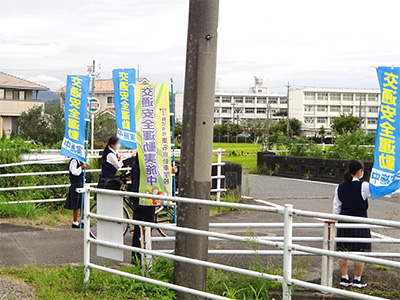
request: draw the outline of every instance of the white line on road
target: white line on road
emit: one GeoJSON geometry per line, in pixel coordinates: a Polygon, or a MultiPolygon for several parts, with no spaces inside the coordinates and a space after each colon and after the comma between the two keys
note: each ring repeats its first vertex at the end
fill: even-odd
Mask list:
{"type": "Polygon", "coordinates": [[[295,181],[307,183],[319,184],[324,185],[336,186],[339,184],[333,183],[323,182],[319,181],[315,181],[300,179],[295,178],[291,178],[279,177],[281,179],[291,181],[295,181]]]}
{"type": "Polygon", "coordinates": [[[280,208],[284,206],[282,206],[265,200],[255,199],[254,200],[254,201],[270,206],[277,208],[280,208]]]}

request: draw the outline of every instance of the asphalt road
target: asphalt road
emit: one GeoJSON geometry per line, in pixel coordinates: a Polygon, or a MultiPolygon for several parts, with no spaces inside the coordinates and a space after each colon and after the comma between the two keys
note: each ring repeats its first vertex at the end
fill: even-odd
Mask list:
{"type": "MultiPolygon", "coordinates": [[[[83,231],[75,230],[65,226],[49,230],[3,223],[0,219],[0,267],[17,266],[32,264],[43,266],[59,265],[83,262],[83,231]]],[[[296,208],[315,211],[332,212],[332,201],[335,188],[333,184],[275,177],[256,175],[245,175],[243,183],[243,194],[249,193],[249,195],[257,199],[265,199],[262,201],[246,200],[250,203],[261,205],[282,205],[290,203],[296,208]]],[[[219,215],[211,219],[210,222],[282,222],[284,218],[280,215],[256,212],[234,211],[219,215]]],[[[383,198],[370,202],[370,217],[382,218],[400,221],[400,197],[383,198]]],[[[254,234],[268,236],[282,236],[283,229],[256,229],[249,233],[249,228],[220,228],[216,231],[241,235],[254,234]]],[[[255,257],[247,256],[220,255],[211,257],[212,260],[221,261],[228,261],[232,264],[239,265],[246,265],[255,257]]],[[[249,249],[250,245],[241,243],[223,242],[211,242],[210,249],[249,249]]],[[[295,229],[294,236],[322,236],[322,229],[295,229]]],[[[399,245],[378,244],[373,247],[374,251],[388,250],[399,252],[399,245]]],[[[375,233],[400,238],[400,230],[376,230],[375,233]]],[[[154,242],[153,249],[173,249],[173,242],[163,244],[154,242]]],[[[104,260],[96,256],[95,247],[92,247],[92,261],[98,263],[104,262],[104,260]]],[[[320,270],[320,257],[311,264],[317,275],[320,270]]],[[[316,220],[296,217],[295,222],[319,222],[316,220]]],[[[271,262],[271,257],[263,257],[262,261],[271,262]]],[[[129,261],[131,255],[126,252],[125,261],[129,261]]],[[[127,236],[125,243],[130,244],[132,238],[127,236]]],[[[314,245],[320,247],[320,243],[308,243],[304,245],[314,245]]],[[[264,246],[258,249],[269,249],[264,246]]]]}

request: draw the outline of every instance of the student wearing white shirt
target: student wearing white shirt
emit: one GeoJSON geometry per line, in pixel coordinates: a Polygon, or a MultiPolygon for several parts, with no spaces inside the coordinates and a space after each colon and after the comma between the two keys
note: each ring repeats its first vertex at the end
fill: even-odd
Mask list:
{"type": "MultiPolygon", "coordinates": [[[[361,180],[364,175],[364,166],[362,162],[358,160],[350,160],[348,168],[344,175],[344,182],[339,185],[335,192],[333,207],[333,213],[343,215],[358,217],[363,217],[367,218],[368,200],[370,196],[369,183],[361,180]]],[[[350,280],[348,273],[348,260],[340,258],[339,263],[341,274],[340,286],[347,287],[365,288],[368,285],[362,280],[362,276],[364,268],[364,262],[354,262],[354,279],[350,280]]],[[[338,228],[337,233],[337,237],[346,238],[371,238],[370,228],[358,228],[354,225],[349,228],[338,228]]],[[[371,252],[371,243],[349,242],[337,242],[337,250],[341,251],[360,252],[371,252]]]]}
{"type": "Polygon", "coordinates": [[[110,180],[115,177],[118,170],[123,167],[123,160],[128,159],[137,154],[135,153],[129,153],[121,154],[123,153],[118,153],[121,147],[120,141],[118,137],[112,136],[109,140],[104,150],[102,155],[101,174],[98,188],[103,188],[114,189],[119,190],[120,186],[116,181],[110,180]]]}
{"type": "MultiPolygon", "coordinates": [[[[76,159],[71,159],[69,166],[69,177],[71,185],[69,189],[68,198],[67,196],[66,202],[64,207],[69,210],[73,210],[73,219],[72,228],[80,228],[78,220],[79,212],[81,207],[82,199],[82,194],[75,191],[78,188],[83,188],[83,171],[88,164],[81,162],[76,159]]],[[[83,229],[83,223],[82,226],[83,229]]]]}

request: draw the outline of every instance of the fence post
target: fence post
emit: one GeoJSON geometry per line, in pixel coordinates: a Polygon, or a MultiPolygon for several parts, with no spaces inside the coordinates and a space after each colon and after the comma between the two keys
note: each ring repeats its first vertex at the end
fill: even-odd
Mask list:
{"type": "MultiPolygon", "coordinates": [[[[140,226],[141,238],[141,248],[147,250],[152,250],[151,233],[151,228],[143,226],[140,226]]],[[[148,277],[149,271],[151,270],[152,264],[152,256],[148,254],[142,254],[142,261],[141,259],[142,267],[142,275],[148,277]]]]}
{"type": "Polygon", "coordinates": [[[220,201],[221,191],[220,193],[221,185],[221,180],[220,175],[221,177],[221,172],[222,154],[222,150],[220,147],[218,150],[218,158],[217,163],[218,161],[217,168],[217,201],[220,201]]]}
{"type": "Polygon", "coordinates": [[[90,211],[90,191],[88,190],[89,186],[88,184],[85,184],[84,192],[83,196],[84,206],[84,268],[85,276],[84,281],[86,284],[89,280],[90,272],[89,266],[90,260],[90,240],[89,242],[90,234],[90,216],[89,218],[88,214],[90,211]]]}
{"type": "Polygon", "coordinates": [[[283,248],[284,246],[283,269],[283,300],[291,300],[291,290],[292,268],[292,251],[291,247],[292,241],[292,227],[293,219],[292,210],[293,206],[289,204],[286,204],[284,210],[284,243],[283,248]]]}
{"type": "MultiPolygon", "coordinates": [[[[330,227],[329,234],[330,232],[329,239],[329,250],[335,251],[335,247],[336,227],[336,223],[332,221],[330,225],[330,227]]],[[[334,257],[331,257],[331,255],[328,259],[328,286],[331,287],[333,286],[333,282],[334,262],[334,257]]]]}
{"type": "MultiPolygon", "coordinates": [[[[333,268],[334,258],[329,256],[322,256],[321,275],[321,285],[325,286],[332,287],[333,281],[333,268]]],[[[322,248],[325,250],[334,250],[334,244],[335,226],[335,222],[331,221],[324,221],[323,238],[323,243],[322,248]]]]}

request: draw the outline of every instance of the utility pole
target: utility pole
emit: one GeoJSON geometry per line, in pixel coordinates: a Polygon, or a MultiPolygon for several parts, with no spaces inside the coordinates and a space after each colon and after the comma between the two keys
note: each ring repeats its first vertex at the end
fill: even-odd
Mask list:
{"type": "MultiPolygon", "coordinates": [[[[180,185],[179,196],[205,199],[210,200],[213,130],[217,48],[217,36],[219,0],[190,0],[189,7],[189,19],[187,43],[186,71],[185,76],[182,143],[180,171],[180,185]]],[[[205,230],[209,230],[209,207],[205,205],[179,203],[177,207],[177,226],[205,230]]],[[[208,238],[206,237],[176,232],[176,254],[183,256],[207,261],[208,253],[208,238]]],[[[205,291],[206,285],[207,268],[201,266],[179,262],[175,262],[175,284],[205,291]]],[[[177,300],[199,300],[199,297],[177,291],[177,300]]]]}
{"type": "Polygon", "coordinates": [[[289,80],[286,87],[287,87],[287,134],[290,135],[290,125],[289,108],[289,101],[290,103],[289,98],[290,87],[289,80]]]}

